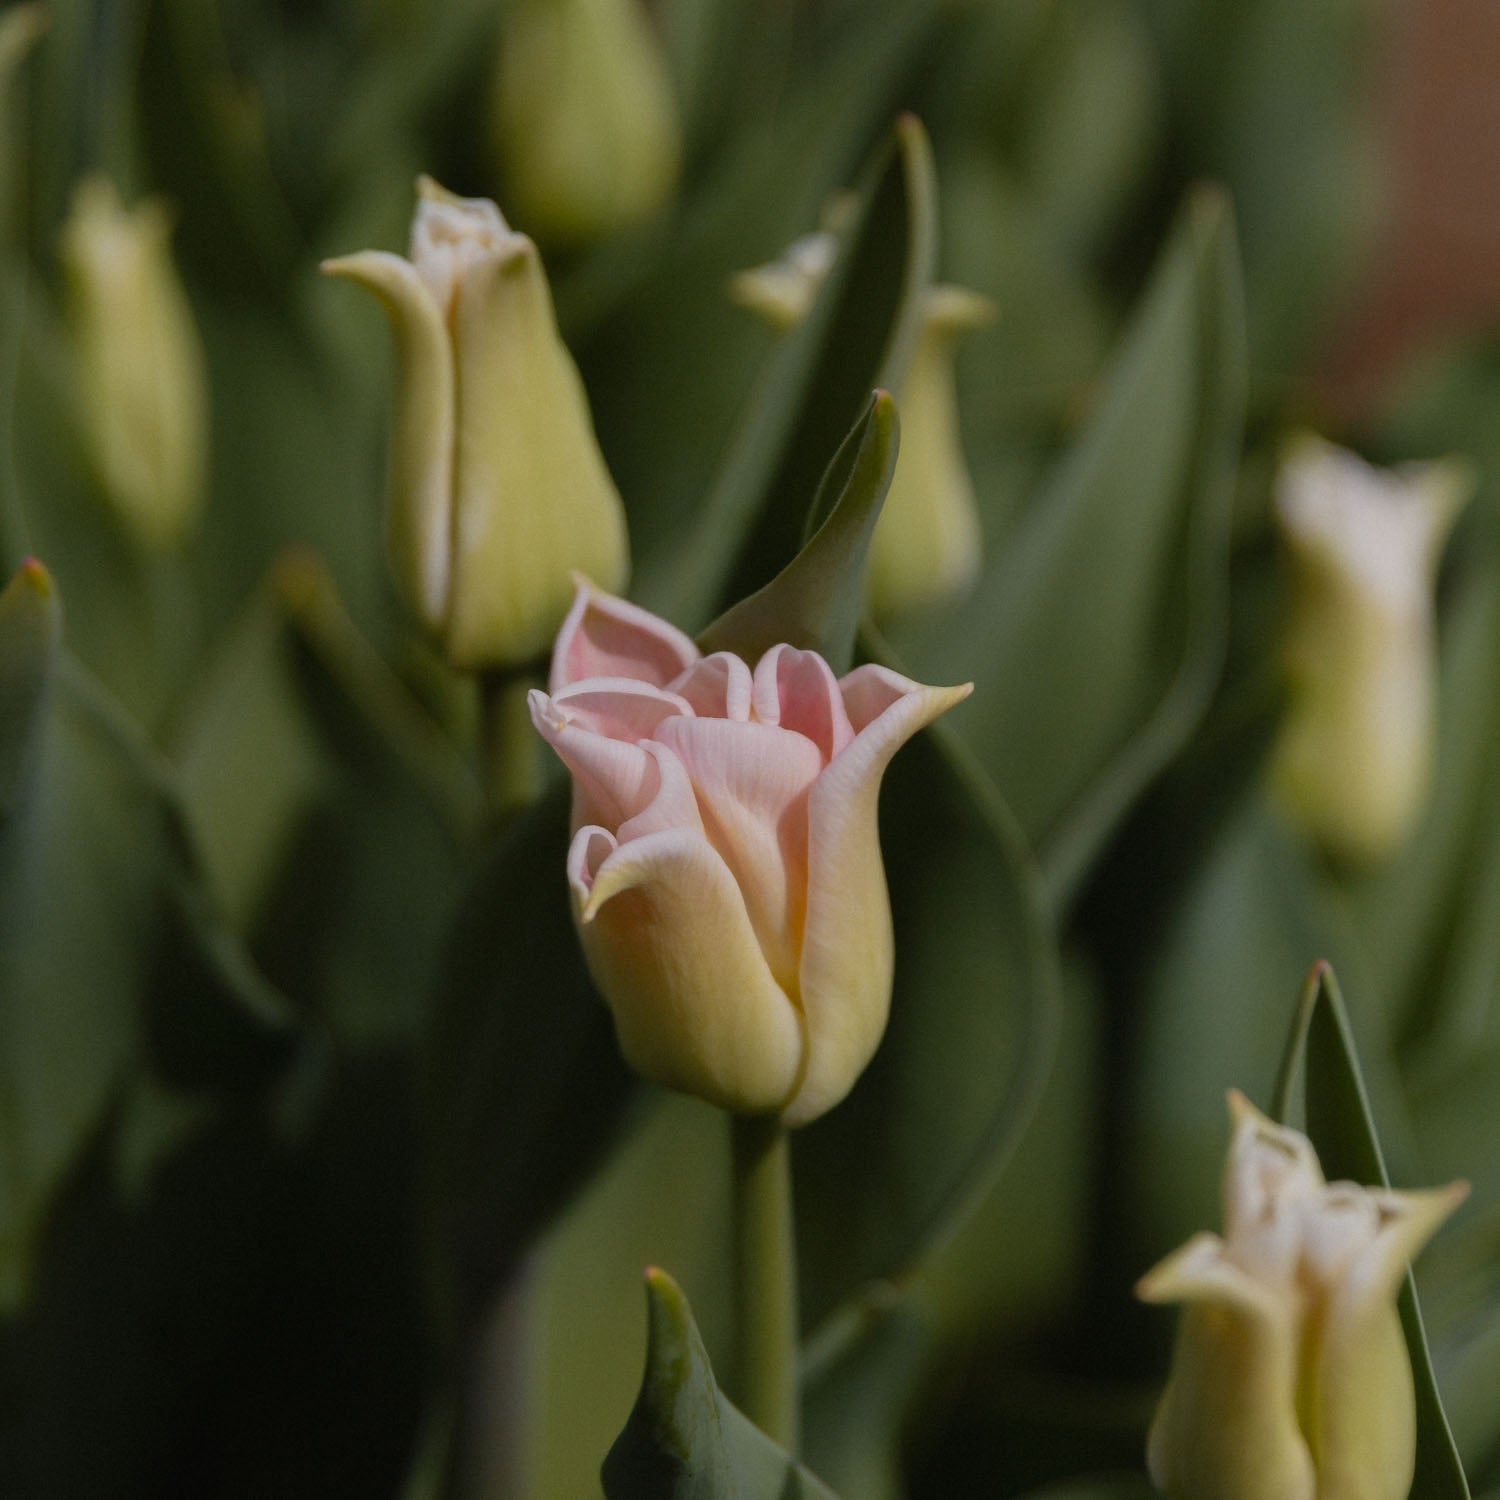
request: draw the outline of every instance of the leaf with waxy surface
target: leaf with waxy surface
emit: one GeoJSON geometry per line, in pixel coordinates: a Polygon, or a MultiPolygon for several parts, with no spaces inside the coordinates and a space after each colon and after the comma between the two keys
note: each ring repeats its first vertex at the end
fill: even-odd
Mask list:
{"type": "Polygon", "coordinates": [[[701,633],[698,643],[705,654],[725,649],[751,662],[782,641],[821,654],[838,674],[848,669],[861,609],[864,565],[869,544],[898,459],[899,427],[895,402],[886,391],[877,391],[829,464],[809,515],[816,529],[790,563],[765,586],[729,609],[701,633]]]}
{"type": "Polygon", "coordinates": [[[1037,845],[1049,888],[1065,904],[1130,806],[1182,745],[1206,708],[1220,665],[1226,624],[1229,510],[1244,400],[1243,324],[1232,224],[1226,202],[1205,189],[1189,200],[1106,380],[1085,432],[1011,531],[967,601],[893,634],[893,643],[923,681],[974,680],[974,703],[955,724],[1037,845]]]}
{"type": "Polygon", "coordinates": [[[833,1492],[798,1464],[727,1400],[719,1389],[685,1296],[667,1273],[654,1269],[647,1272],[648,1342],[645,1378],[632,1416],[605,1460],[602,1477],[607,1500],[834,1500],[833,1492]]]}

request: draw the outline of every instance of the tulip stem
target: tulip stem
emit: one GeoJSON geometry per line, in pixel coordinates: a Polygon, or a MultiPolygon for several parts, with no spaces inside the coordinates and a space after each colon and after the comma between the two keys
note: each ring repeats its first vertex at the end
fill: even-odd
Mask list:
{"type": "Polygon", "coordinates": [[[737,1259],[735,1269],[739,1343],[738,1400],[747,1415],[790,1454],[799,1446],[798,1337],[798,1301],[788,1132],[776,1119],[760,1116],[733,1117],[733,1161],[737,1259]]]}
{"type": "Polygon", "coordinates": [[[481,769],[491,824],[502,825],[538,798],[542,782],[541,745],[529,718],[527,692],[536,685],[529,673],[496,670],[479,676],[481,769]]]}

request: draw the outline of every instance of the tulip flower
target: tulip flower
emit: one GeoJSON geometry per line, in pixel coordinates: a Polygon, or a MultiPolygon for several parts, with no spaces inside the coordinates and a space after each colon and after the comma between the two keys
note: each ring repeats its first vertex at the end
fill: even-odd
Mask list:
{"type": "Polygon", "coordinates": [[[667,201],[677,181],[682,153],[681,125],[665,56],[642,0],[513,0],[506,17],[497,69],[494,122],[495,142],[507,192],[519,219],[549,241],[584,243],[644,219],[667,201]]]}
{"type": "Polygon", "coordinates": [[[1444,542],[1472,484],[1465,465],[1439,462],[1386,471],[1308,435],[1295,444],[1280,471],[1275,504],[1292,565],[1292,599],[1283,652],[1289,693],[1287,710],[1272,757],[1272,785],[1289,818],[1332,858],[1351,863],[1374,863],[1393,854],[1413,828],[1427,797],[1435,731],[1437,665],[1433,601],[1434,581],[1444,542]]]}
{"type": "Polygon", "coordinates": [[[1402,1192],[1325,1182],[1315,1152],[1304,1135],[1271,1122],[1233,1090],[1229,1097],[1233,1134],[1223,1183],[1225,1234],[1198,1234],[1144,1277],[1136,1290],[1148,1302],[1185,1304],[1168,1384],[1151,1429],[1147,1457],[1153,1482],[1174,1500],[1406,1500],[1416,1452],[1413,1378],[1395,1300],[1408,1263],[1469,1191],[1463,1182],[1436,1191],[1402,1192]]]}
{"type": "Polygon", "coordinates": [[[207,385],[204,355],[191,309],[170,255],[171,216],[161,200],[149,200],[127,211],[109,179],[93,175],[77,185],[59,248],[65,275],[65,309],[76,364],[82,437],[104,490],[126,523],[149,543],[172,544],[192,528],[202,508],[208,441],[207,385]]]}
{"type": "MultiPolygon", "coordinates": [[[[908,372],[897,395],[901,406],[902,433],[900,457],[871,542],[866,574],[867,599],[873,613],[884,619],[962,596],[976,579],[982,559],[982,535],[974,488],[962,451],[953,363],[954,340],[963,332],[991,322],[995,309],[989,298],[957,286],[941,285],[927,290],[922,327],[908,372]]],[[[788,331],[803,319],[838,250],[835,230],[827,227],[792,243],[780,260],[739,274],[731,281],[731,295],[779,330],[788,331]]],[[[836,198],[824,223],[836,225],[847,215],[847,203],[836,198]]]]}
{"type": "Polygon", "coordinates": [[[324,271],[353,278],[377,295],[390,320],[397,347],[397,395],[391,447],[387,542],[395,578],[409,607],[455,666],[468,670],[519,666],[542,655],[569,607],[571,570],[582,568],[620,588],[629,568],[623,508],[596,441],[584,386],[557,329],[550,289],[533,241],[509,228],[493,201],[455,197],[424,176],[408,258],[373,250],[324,263],[324,271]]]}
{"type": "Polygon", "coordinates": [[[530,696],[533,722],[573,775],[573,834],[566,870],[590,972],[609,1003],[626,1058],[646,1077],[741,1113],[778,1114],[788,1126],[813,1120],[844,1097],[872,1055],[885,1028],[892,984],[893,936],[876,823],[879,782],[897,748],[971,690],[922,686],[878,665],[861,666],[839,680],[818,654],[778,644],[751,665],[727,651],[706,655],[670,624],[583,581],[556,643],[548,691],[530,696]]]}

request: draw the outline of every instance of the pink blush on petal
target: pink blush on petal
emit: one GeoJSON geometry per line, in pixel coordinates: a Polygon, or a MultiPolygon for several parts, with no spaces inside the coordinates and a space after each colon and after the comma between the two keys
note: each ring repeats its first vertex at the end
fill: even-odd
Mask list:
{"type": "Polygon", "coordinates": [[[571,684],[591,677],[630,678],[662,687],[700,656],[696,646],[683,632],[640,607],[599,590],[580,575],[575,575],[578,591],[556,639],[549,677],[549,691],[556,692],[571,684]]]}
{"type": "Polygon", "coordinates": [[[801,734],[818,746],[825,764],[849,744],[855,735],[838,683],[826,661],[819,654],[783,644],[772,647],[759,661],[754,673],[753,706],[757,720],[801,734]]]}

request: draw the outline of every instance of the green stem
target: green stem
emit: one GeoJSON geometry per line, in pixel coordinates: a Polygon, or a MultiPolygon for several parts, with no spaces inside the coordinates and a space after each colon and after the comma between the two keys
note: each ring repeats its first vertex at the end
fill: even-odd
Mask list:
{"type": "Polygon", "coordinates": [[[490,672],[479,676],[481,770],[491,822],[498,827],[538,798],[542,783],[541,744],[528,714],[527,693],[537,682],[526,672],[490,672]]]}
{"type": "Polygon", "coordinates": [[[759,1116],[735,1116],[732,1123],[736,1248],[735,1276],[739,1342],[738,1400],[746,1414],[789,1453],[795,1454],[799,1446],[798,1339],[798,1304],[788,1131],[774,1118],[759,1116]]]}

